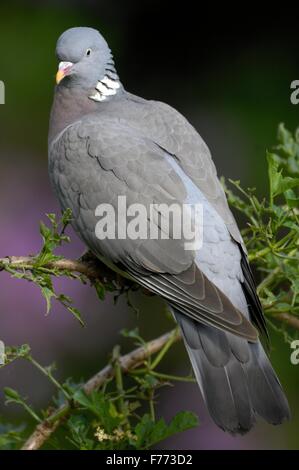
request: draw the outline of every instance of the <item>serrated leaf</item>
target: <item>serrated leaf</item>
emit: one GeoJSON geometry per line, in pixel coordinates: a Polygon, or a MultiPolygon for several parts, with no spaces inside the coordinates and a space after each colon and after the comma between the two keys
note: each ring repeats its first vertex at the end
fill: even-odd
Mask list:
{"type": "Polygon", "coordinates": [[[69,208],[67,208],[64,212],[62,216],[62,225],[65,226],[69,224],[71,222],[72,218],[72,210],[69,208]]]}
{"type": "Polygon", "coordinates": [[[139,423],[135,426],[135,433],[137,437],[136,446],[138,448],[149,448],[167,438],[177,433],[179,433],[198,425],[198,419],[192,412],[185,411],[177,414],[172,420],[168,426],[165,422],[163,418],[156,422],[154,422],[148,414],[144,415],[139,423]]]}
{"type": "Polygon", "coordinates": [[[107,397],[100,391],[94,391],[89,395],[87,396],[84,391],[80,390],[74,394],[74,400],[90,411],[97,416],[99,422],[104,428],[107,432],[111,432],[119,425],[123,418],[118,414],[116,409],[107,397]]]}
{"type": "Polygon", "coordinates": [[[270,192],[272,199],[281,194],[295,187],[299,186],[299,178],[293,178],[288,176],[284,177],[282,174],[282,168],[279,168],[279,164],[274,154],[267,152],[268,167],[268,171],[270,186],[270,192]]]}
{"type": "Polygon", "coordinates": [[[67,425],[71,433],[72,437],[71,440],[69,437],[68,439],[75,447],[81,450],[93,450],[94,446],[94,440],[90,439],[88,436],[91,426],[89,421],[86,416],[78,415],[74,415],[69,418],[67,425]]]}
{"type": "Polygon", "coordinates": [[[168,427],[168,431],[169,435],[171,435],[182,432],[188,429],[195,427],[199,425],[199,421],[197,416],[193,413],[188,411],[181,411],[183,412],[178,413],[172,420],[168,427]]]}
{"type": "Polygon", "coordinates": [[[284,194],[286,201],[289,207],[294,208],[299,208],[299,198],[296,194],[292,189],[290,189],[286,191],[285,190],[284,194]]]}

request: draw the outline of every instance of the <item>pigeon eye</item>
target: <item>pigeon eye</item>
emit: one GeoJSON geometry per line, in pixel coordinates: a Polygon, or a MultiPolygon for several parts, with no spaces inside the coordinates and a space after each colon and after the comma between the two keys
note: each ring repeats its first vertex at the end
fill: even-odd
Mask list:
{"type": "Polygon", "coordinates": [[[90,56],[91,52],[91,50],[89,47],[86,51],[86,56],[90,56]]]}

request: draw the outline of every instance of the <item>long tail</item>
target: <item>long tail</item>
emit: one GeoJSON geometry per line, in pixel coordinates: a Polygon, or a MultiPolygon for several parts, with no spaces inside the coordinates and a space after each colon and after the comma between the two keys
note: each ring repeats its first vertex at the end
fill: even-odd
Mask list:
{"type": "Polygon", "coordinates": [[[186,346],[194,371],[198,383],[210,414],[217,425],[224,430],[232,434],[244,434],[251,429],[255,421],[256,415],[263,417],[269,423],[276,425],[290,418],[290,412],[287,400],[277,377],[260,343],[250,343],[229,333],[223,332],[215,328],[202,325],[175,311],[174,314],[181,328],[186,346]]]}

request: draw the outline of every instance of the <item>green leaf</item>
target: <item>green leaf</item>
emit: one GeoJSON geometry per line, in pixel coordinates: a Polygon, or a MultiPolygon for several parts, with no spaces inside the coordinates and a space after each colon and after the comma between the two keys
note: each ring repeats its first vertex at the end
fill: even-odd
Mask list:
{"type": "Polygon", "coordinates": [[[184,411],[179,413],[173,418],[173,419],[168,427],[168,431],[169,435],[171,435],[182,432],[188,429],[195,427],[199,425],[199,421],[197,416],[193,413],[188,411],[184,411]]]}
{"type": "Polygon", "coordinates": [[[94,284],[95,289],[96,289],[97,294],[100,300],[103,301],[105,298],[105,288],[103,284],[98,280],[96,280],[94,284]]]}
{"type": "Polygon", "coordinates": [[[81,312],[75,307],[71,306],[67,306],[67,308],[74,316],[79,322],[82,325],[80,326],[85,326],[84,322],[82,318],[81,312]]]}
{"type": "Polygon", "coordinates": [[[71,221],[72,219],[72,210],[69,208],[67,208],[64,212],[62,218],[62,223],[64,229],[71,221]]]}
{"type": "Polygon", "coordinates": [[[21,446],[24,441],[23,433],[25,426],[23,425],[16,427],[10,425],[5,424],[7,425],[0,424],[0,449],[3,450],[16,450],[21,446]]]}
{"type": "Polygon", "coordinates": [[[30,352],[30,348],[29,345],[25,344],[19,347],[11,347],[7,346],[5,349],[5,364],[0,367],[4,367],[16,360],[20,358],[27,358],[30,352]]]}
{"type": "Polygon", "coordinates": [[[136,340],[136,343],[134,344],[140,345],[144,345],[145,343],[145,341],[140,335],[138,327],[135,328],[130,330],[128,329],[123,329],[121,330],[121,334],[123,337],[132,339],[136,340]]]}
{"type": "Polygon", "coordinates": [[[297,197],[296,193],[291,189],[288,190],[284,192],[284,196],[289,207],[292,208],[299,208],[299,197],[297,197]]]}
{"type": "Polygon", "coordinates": [[[293,142],[293,137],[291,132],[286,129],[284,123],[280,123],[278,127],[278,141],[283,145],[287,145],[292,142],[293,142]]]}
{"type": "Polygon", "coordinates": [[[139,423],[135,426],[135,433],[137,437],[136,446],[138,448],[145,448],[147,449],[156,444],[173,435],[184,431],[198,425],[198,419],[192,412],[185,411],[177,414],[172,420],[168,426],[163,419],[153,422],[149,414],[144,415],[139,423]]]}
{"type": "Polygon", "coordinates": [[[74,394],[74,400],[97,416],[99,422],[106,431],[110,433],[120,424],[122,420],[122,416],[119,415],[115,407],[107,397],[100,391],[94,391],[89,395],[87,396],[84,391],[80,390],[74,394]]]}
{"type": "Polygon", "coordinates": [[[58,223],[57,225],[56,214],[54,213],[50,213],[46,214],[51,223],[53,227],[57,228],[58,223]]]}
{"type": "Polygon", "coordinates": [[[147,389],[152,389],[158,386],[159,382],[160,383],[158,379],[154,376],[150,374],[146,374],[141,378],[141,382],[142,389],[146,390],[147,389]]]}
{"type": "Polygon", "coordinates": [[[46,300],[46,306],[47,304],[46,313],[47,315],[50,311],[51,307],[51,299],[56,297],[55,294],[52,289],[51,289],[47,287],[41,287],[41,290],[42,294],[46,300]]]}
{"type": "Polygon", "coordinates": [[[87,417],[80,415],[74,415],[69,418],[67,425],[71,433],[71,440],[69,437],[68,439],[75,447],[81,450],[93,450],[95,444],[93,439],[89,438],[88,436],[90,432],[91,428],[91,424],[87,418],[87,417]]]}
{"type": "Polygon", "coordinates": [[[42,222],[40,222],[40,233],[42,236],[44,243],[46,243],[48,241],[52,234],[51,230],[42,222]]]}
{"type": "Polygon", "coordinates": [[[275,155],[269,152],[267,153],[268,167],[268,171],[270,186],[270,195],[272,201],[277,196],[295,187],[299,186],[299,178],[285,177],[282,174],[282,170],[279,166],[279,164],[275,155]]]}

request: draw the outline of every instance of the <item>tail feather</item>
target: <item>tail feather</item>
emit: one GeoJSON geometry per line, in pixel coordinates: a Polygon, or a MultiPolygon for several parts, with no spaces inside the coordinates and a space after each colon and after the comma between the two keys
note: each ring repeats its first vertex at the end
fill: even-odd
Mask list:
{"type": "Polygon", "coordinates": [[[275,425],[281,423],[285,420],[290,418],[290,412],[287,400],[277,376],[270,363],[260,343],[250,345],[252,356],[252,361],[245,366],[253,406],[256,412],[268,422],[275,425]]]}
{"type": "Polygon", "coordinates": [[[196,378],[211,416],[217,425],[224,430],[232,434],[243,434],[249,431],[255,422],[255,415],[258,414],[271,424],[279,424],[290,417],[289,407],[284,393],[273,369],[260,343],[253,344],[239,338],[235,341],[233,335],[200,324],[175,311],[174,314],[182,330],[185,343],[194,371],[196,378]]]}

